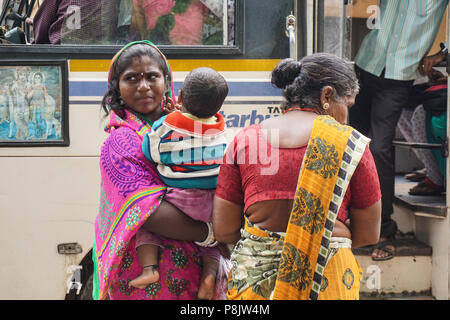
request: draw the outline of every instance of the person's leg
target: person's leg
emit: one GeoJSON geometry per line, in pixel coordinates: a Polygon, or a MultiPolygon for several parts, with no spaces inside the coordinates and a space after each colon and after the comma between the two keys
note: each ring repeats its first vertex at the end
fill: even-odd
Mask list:
{"type": "Polygon", "coordinates": [[[136,236],[136,244],[135,246],[139,262],[142,268],[142,273],[136,278],[130,281],[129,285],[140,289],[144,289],[151,283],[159,281],[158,263],[159,259],[159,247],[162,243],[161,239],[157,236],[141,228],[137,231],[136,236]]]}
{"type": "Polygon", "coordinates": [[[385,242],[392,238],[397,230],[397,224],[391,217],[393,210],[393,204],[395,188],[395,178],[394,157],[392,145],[398,120],[402,110],[412,90],[412,81],[398,81],[380,78],[379,81],[382,85],[381,90],[377,90],[372,101],[371,116],[371,127],[369,132],[369,136],[372,140],[370,144],[370,149],[374,158],[380,181],[380,187],[382,195],[382,218],[380,238],[380,243],[386,243],[374,250],[372,258],[377,259],[383,259],[389,256],[392,256],[395,249],[391,244],[385,242]],[[387,250],[383,250],[384,246],[387,250]]]}
{"type": "Polygon", "coordinates": [[[143,269],[141,275],[134,279],[130,281],[129,286],[135,287],[140,289],[144,289],[150,284],[159,281],[158,262],[158,256],[159,248],[157,245],[149,244],[145,244],[140,246],[136,249],[139,262],[143,269]]]}
{"type": "Polygon", "coordinates": [[[212,300],[214,296],[215,283],[219,265],[220,254],[218,248],[200,248],[200,255],[202,256],[203,266],[202,272],[199,289],[197,295],[198,299],[208,300],[212,300]]]}
{"type": "MultiPolygon", "coordinates": [[[[400,132],[406,141],[411,143],[416,142],[425,142],[416,140],[415,135],[414,129],[412,121],[414,110],[408,109],[403,109],[400,116],[397,126],[400,132]]],[[[424,149],[413,149],[413,151],[419,160],[424,164],[424,157],[421,151],[424,149]]]]}
{"type": "MultiPolygon", "coordinates": [[[[420,159],[424,164],[427,171],[427,176],[435,185],[443,187],[444,182],[444,178],[434,157],[431,151],[427,149],[419,149],[421,154],[421,158],[420,159]]],[[[412,116],[411,120],[413,136],[416,142],[420,142],[427,143],[426,124],[426,112],[421,104],[415,110],[412,116]]]]}
{"type": "Polygon", "coordinates": [[[374,76],[361,69],[355,65],[355,71],[359,81],[360,85],[360,90],[358,95],[356,96],[355,103],[349,110],[349,125],[353,127],[361,133],[366,136],[368,135],[370,128],[370,114],[372,95],[372,90],[370,78],[374,76]]]}

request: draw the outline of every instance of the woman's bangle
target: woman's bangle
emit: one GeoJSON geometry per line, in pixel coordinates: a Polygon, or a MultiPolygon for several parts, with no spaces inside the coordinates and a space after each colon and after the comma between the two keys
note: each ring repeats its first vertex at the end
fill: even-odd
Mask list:
{"type": "Polygon", "coordinates": [[[206,223],[208,227],[208,234],[205,240],[201,242],[195,242],[195,244],[196,244],[203,247],[213,247],[217,245],[218,244],[216,240],[215,242],[215,239],[211,222],[206,222],[206,223]]]}

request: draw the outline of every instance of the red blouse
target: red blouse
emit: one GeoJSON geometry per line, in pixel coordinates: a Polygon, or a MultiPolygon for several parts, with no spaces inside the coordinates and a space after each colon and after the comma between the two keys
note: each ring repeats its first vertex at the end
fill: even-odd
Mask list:
{"type": "MultiPolygon", "coordinates": [[[[272,147],[262,135],[260,125],[256,124],[248,127],[237,134],[233,141],[228,147],[221,166],[215,196],[235,203],[244,206],[244,212],[254,203],[266,200],[287,199],[294,199],[301,164],[306,150],[306,146],[298,148],[280,148],[272,147]]],[[[372,155],[367,146],[365,151],[351,179],[338,214],[338,219],[344,222],[347,216],[347,211],[349,207],[361,209],[372,205],[381,198],[378,175],[372,155]]]]}

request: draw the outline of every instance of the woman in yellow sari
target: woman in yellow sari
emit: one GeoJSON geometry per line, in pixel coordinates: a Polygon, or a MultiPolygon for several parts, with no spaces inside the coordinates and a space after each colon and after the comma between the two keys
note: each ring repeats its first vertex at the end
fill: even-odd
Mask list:
{"type": "Polygon", "coordinates": [[[283,115],[249,127],[239,132],[228,148],[219,175],[213,214],[214,233],[218,241],[235,245],[231,257],[233,266],[229,276],[227,299],[359,299],[361,269],[350,248],[373,244],[378,241],[380,225],[380,193],[377,173],[368,145],[370,140],[345,124],[349,107],[353,104],[359,89],[357,78],[350,63],[330,54],[321,53],[306,57],[299,61],[285,59],[272,71],[272,83],[283,90],[283,115]]]}

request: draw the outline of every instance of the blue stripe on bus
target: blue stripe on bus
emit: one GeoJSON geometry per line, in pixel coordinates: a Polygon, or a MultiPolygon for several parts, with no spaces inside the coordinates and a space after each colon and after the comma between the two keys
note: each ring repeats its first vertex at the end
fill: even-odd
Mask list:
{"type": "MultiPolygon", "coordinates": [[[[281,96],[281,89],[276,88],[269,82],[228,82],[229,90],[229,96],[281,96]]],[[[107,89],[107,83],[98,81],[69,81],[69,96],[103,96],[107,89]]],[[[182,82],[174,82],[174,89],[176,95],[181,88],[182,82]]]]}

